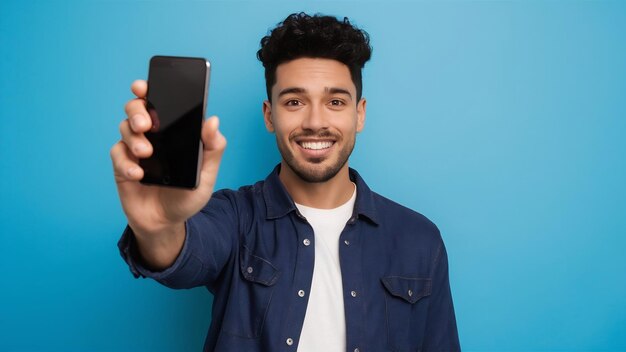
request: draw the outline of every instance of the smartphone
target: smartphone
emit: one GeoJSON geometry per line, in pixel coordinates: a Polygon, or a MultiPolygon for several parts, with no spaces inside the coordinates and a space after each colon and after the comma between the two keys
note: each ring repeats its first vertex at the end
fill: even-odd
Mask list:
{"type": "Polygon", "coordinates": [[[152,129],[144,134],[153,146],[153,154],[148,158],[140,159],[139,163],[145,172],[141,183],[192,189],[197,187],[199,182],[203,147],[201,139],[201,133],[206,107],[210,74],[210,62],[203,58],[163,56],[153,56],[150,61],[148,78],[147,109],[152,121],[152,129]]]}

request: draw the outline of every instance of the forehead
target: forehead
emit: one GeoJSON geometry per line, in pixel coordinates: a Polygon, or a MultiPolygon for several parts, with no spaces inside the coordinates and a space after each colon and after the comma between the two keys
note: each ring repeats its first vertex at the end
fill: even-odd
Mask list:
{"type": "Polygon", "coordinates": [[[308,91],[324,90],[325,88],[332,87],[343,88],[353,92],[356,90],[351,78],[350,72],[348,66],[336,60],[317,58],[300,58],[280,64],[276,70],[276,83],[274,88],[282,89],[292,87],[304,88],[308,91]]]}

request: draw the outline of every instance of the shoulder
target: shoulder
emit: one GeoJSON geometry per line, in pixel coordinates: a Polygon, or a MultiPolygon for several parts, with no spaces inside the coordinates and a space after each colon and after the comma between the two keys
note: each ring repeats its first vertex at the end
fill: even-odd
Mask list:
{"type": "Polygon", "coordinates": [[[223,201],[238,202],[243,202],[251,200],[258,197],[262,196],[262,192],[264,181],[259,181],[253,184],[242,186],[237,189],[233,189],[225,188],[214,191],[211,197],[210,201],[214,200],[219,202],[223,201]]]}
{"type": "Polygon", "coordinates": [[[209,201],[203,210],[206,211],[229,208],[238,212],[245,210],[250,210],[263,205],[263,192],[262,192],[264,181],[259,181],[254,184],[242,186],[238,190],[230,189],[219,189],[213,193],[209,201]]]}
{"type": "Polygon", "coordinates": [[[398,203],[375,192],[372,192],[376,208],[380,221],[380,225],[386,233],[391,233],[397,236],[398,235],[405,239],[417,240],[423,245],[429,245],[434,247],[438,247],[442,244],[442,240],[440,232],[436,224],[424,215],[416,211],[398,203]]]}

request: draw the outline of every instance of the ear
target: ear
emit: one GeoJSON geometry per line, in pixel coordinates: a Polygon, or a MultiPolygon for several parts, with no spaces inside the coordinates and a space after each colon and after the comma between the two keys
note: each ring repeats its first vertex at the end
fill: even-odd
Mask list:
{"type": "Polygon", "coordinates": [[[365,125],[366,113],[366,108],[367,102],[365,98],[361,98],[361,99],[357,104],[357,126],[356,131],[360,133],[363,129],[365,125]]]}
{"type": "Polygon", "coordinates": [[[263,103],[263,107],[262,107],[264,118],[265,125],[268,132],[272,133],[275,131],[274,128],[272,120],[272,114],[271,109],[272,111],[271,103],[267,100],[266,99],[263,103]]]}

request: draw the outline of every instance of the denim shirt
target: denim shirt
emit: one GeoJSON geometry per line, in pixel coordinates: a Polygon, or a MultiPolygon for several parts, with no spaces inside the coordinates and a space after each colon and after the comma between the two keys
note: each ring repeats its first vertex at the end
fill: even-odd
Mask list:
{"type": "MultiPolygon", "coordinates": [[[[122,256],[136,277],[151,277],[166,286],[177,289],[204,286],[214,295],[211,323],[204,347],[205,351],[233,352],[250,351],[296,351],[305,316],[312,279],[315,258],[313,229],[300,213],[279,179],[280,164],[265,180],[238,190],[221,190],[214,193],[206,206],[186,222],[186,238],[181,252],[172,266],[160,272],[152,272],[141,265],[132,231],[127,228],[118,244],[122,256]]],[[[346,344],[348,352],[391,351],[460,351],[449,281],[447,255],[438,228],[425,217],[371,191],[356,171],[350,168],[350,178],[357,186],[357,197],[353,213],[340,236],[339,248],[346,326],[346,344]]]]}

